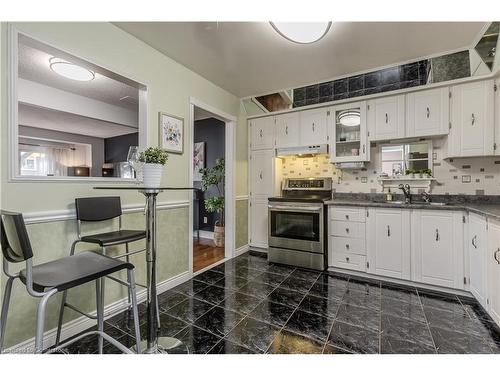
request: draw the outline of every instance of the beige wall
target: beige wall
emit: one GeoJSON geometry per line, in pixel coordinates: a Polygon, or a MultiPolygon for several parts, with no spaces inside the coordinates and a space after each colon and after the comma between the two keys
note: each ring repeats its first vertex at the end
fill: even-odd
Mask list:
{"type": "MultiPolygon", "coordinates": [[[[240,106],[239,99],[109,23],[14,23],[17,29],[35,38],[141,82],[147,85],[149,90],[148,115],[149,145],[158,145],[157,113],[162,111],[185,118],[185,151],[189,137],[189,98],[193,97],[215,108],[238,117],[236,136],[236,195],[247,195],[247,148],[246,117],[240,106]]],[[[0,201],[2,209],[9,209],[27,213],[71,209],[75,197],[104,194],[92,189],[97,183],[87,182],[8,182],[8,149],[7,96],[7,23],[1,23],[0,38],[0,71],[1,135],[0,146],[1,168],[0,201]]],[[[189,227],[188,217],[189,207],[163,210],[158,214],[158,256],[159,260],[158,275],[159,282],[188,271],[189,227]]],[[[35,254],[35,263],[56,259],[68,253],[70,244],[76,236],[74,219],[47,223],[31,224],[28,228],[35,254]]],[[[7,346],[21,342],[34,336],[35,299],[26,296],[26,291],[18,284],[13,293],[12,309],[7,329],[7,346]]],[[[166,185],[187,186],[191,160],[190,156],[185,152],[181,155],[171,154],[162,180],[166,185]]],[[[86,310],[94,309],[93,286],[89,284],[72,293],[86,310]]],[[[247,232],[244,208],[237,211],[238,229],[236,236],[239,245],[244,244],[247,232]]],[[[141,213],[125,214],[124,224],[129,227],[144,228],[144,217],[141,213]]],[[[123,288],[117,287],[111,282],[106,302],[109,303],[125,296],[123,288]]],[[[187,193],[162,193],[158,201],[164,202],[188,199],[187,193]]],[[[143,197],[135,192],[121,194],[123,204],[143,203],[143,197]]],[[[50,304],[46,329],[54,328],[57,297],[50,304]]],[[[135,260],[139,281],[144,279],[144,255],[136,255],[135,260]]],[[[0,288],[6,283],[4,278],[0,283],[0,288]]],[[[117,194],[113,190],[108,194],[117,194]]]]}

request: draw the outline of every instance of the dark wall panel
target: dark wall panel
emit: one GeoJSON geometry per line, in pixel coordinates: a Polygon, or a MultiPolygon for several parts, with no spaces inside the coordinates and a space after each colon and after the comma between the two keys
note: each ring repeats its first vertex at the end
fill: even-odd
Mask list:
{"type": "Polygon", "coordinates": [[[125,135],[107,138],[106,138],[104,142],[105,156],[105,163],[111,163],[122,162],[127,161],[127,157],[130,146],[134,145],[138,145],[138,133],[133,133],[125,135]]]}

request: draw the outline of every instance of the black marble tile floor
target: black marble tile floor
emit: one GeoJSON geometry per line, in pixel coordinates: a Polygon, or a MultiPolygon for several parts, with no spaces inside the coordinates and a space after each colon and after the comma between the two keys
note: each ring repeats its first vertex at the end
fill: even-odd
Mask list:
{"type": "MultiPolygon", "coordinates": [[[[318,272],[271,264],[261,254],[247,253],[204,272],[159,296],[162,335],[176,337],[184,343],[191,354],[250,354],[254,353],[335,354],[363,353],[376,354],[424,354],[477,353],[500,354],[500,330],[474,299],[366,279],[329,272],[318,272]]],[[[105,324],[106,332],[128,347],[135,344],[127,311],[107,320],[105,324]]],[[[75,342],[65,349],[65,353],[97,353],[97,340],[94,335],[75,342]]],[[[145,307],[140,305],[141,335],[145,335],[145,307]]],[[[104,353],[117,353],[113,346],[105,344],[104,353]]]]}

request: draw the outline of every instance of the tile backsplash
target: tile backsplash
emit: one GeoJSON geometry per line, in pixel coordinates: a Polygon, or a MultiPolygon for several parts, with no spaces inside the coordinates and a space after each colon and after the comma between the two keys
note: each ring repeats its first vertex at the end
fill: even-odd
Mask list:
{"type": "MultiPolygon", "coordinates": [[[[443,159],[444,151],[444,139],[434,139],[433,144],[433,174],[437,181],[432,186],[432,193],[437,194],[495,195],[500,195],[500,157],[491,157],[448,159],[443,159]]],[[[366,164],[366,168],[355,170],[338,170],[330,163],[328,155],[318,155],[311,157],[299,157],[293,156],[281,158],[280,174],[284,178],[333,177],[333,187],[336,192],[351,193],[382,193],[382,188],[377,179],[381,163],[380,158],[381,152],[379,144],[372,144],[371,151],[371,162],[366,164]]]]}

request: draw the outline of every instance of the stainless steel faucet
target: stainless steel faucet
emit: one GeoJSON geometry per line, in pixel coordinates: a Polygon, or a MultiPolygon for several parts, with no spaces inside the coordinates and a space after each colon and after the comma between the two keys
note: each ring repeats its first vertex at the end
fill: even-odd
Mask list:
{"type": "Polygon", "coordinates": [[[405,185],[401,184],[397,187],[403,191],[405,198],[405,204],[410,204],[411,202],[411,198],[410,185],[408,184],[405,185]]]}
{"type": "Polygon", "coordinates": [[[425,203],[430,203],[431,201],[431,195],[427,192],[425,191],[421,193],[423,199],[425,203]]]}

